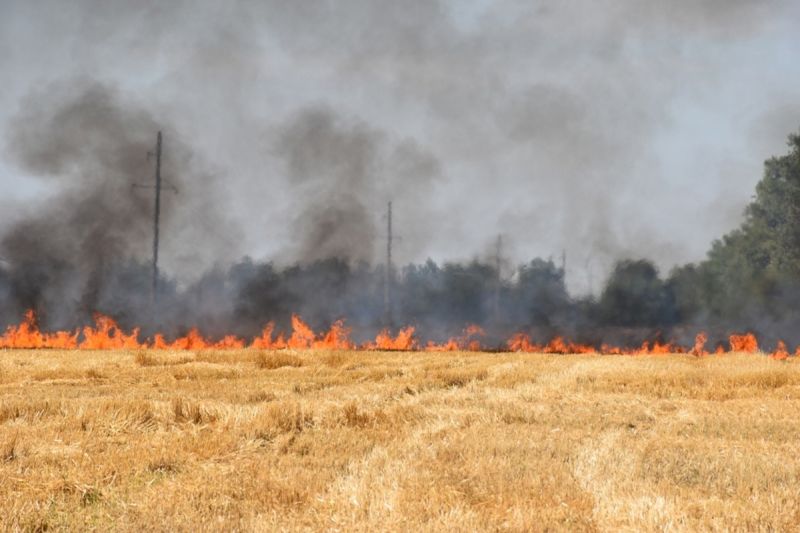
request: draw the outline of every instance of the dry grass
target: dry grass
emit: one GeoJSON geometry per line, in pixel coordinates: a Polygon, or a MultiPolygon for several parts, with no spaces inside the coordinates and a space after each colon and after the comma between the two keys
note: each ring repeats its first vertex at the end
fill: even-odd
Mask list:
{"type": "Polygon", "coordinates": [[[800,364],[747,355],[697,359],[687,356],[619,357],[504,354],[208,351],[199,353],[0,351],[0,530],[390,530],[616,531],[621,530],[790,530],[800,528],[800,364]]]}
{"type": "Polygon", "coordinates": [[[137,364],[141,366],[164,366],[186,364],[198,360],[202,360],[193,355],[189,355],[179,352],[165,352],[149,350],[140,350],[136,352],[134,359],[137,364]]]}
{"type": "Polygon", "coordinates": [[[281,351],[277,352],[263,352],[259,353],[256,363],[259,368],[266,369],[276,369],[284,367],[300,367],[304,364],[302,359],[295,354],[281,351]]]}

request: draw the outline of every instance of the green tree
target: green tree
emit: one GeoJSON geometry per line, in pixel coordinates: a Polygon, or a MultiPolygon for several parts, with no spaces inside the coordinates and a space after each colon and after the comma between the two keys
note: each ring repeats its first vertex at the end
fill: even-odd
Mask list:
{"type": "MultiPolygon", "coordinates": [[[[699,311],[706,311],[715,316],[726,319],[736,319],[748,316],[782,315],[796,307],[796,302],[784,297],[788,293],[794,294],[800,282],[800,135],[789,135],[789,154],[766,160],[763,179],[757,184],[755,197],[745,210],[745,220],[739,228],[713,243],[706,260],[698,268],[696,294],[702,294],[702,307],[699,311]]],[[[690,288],[684,286],[685,292],[691,292],[690,288]]]]}
{"type": "Polygon", "coordinates": [[[649,260],[622,260],[616,264],[599,300],[597,308],[601,322],[614,326],[647,327],[672,324],[676,319],[672,297],[664,283],[659,277],[656,267],[649,260]]]}
{"type": "Polygon", "coordinates": [[[571,307],[569,296],[566,288],[563,271],[554,264],[552,260],[535,259],[520,267],[515,293],[516,305],[519,309],[523,322],[529,325],[553,327],[564,320],[571,307]]]}

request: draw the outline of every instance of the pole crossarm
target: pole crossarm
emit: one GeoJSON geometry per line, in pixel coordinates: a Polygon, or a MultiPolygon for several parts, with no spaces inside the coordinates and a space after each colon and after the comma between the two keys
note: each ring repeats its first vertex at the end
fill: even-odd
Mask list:
{"type": "Polygon", "coordinates": [[[158,130],[155,152],[147,152],[148,158],[155,156],[155,185],[133,184],[131,189],[146,189],[155,190],[153,221],[153,244],[152,267],[152,300],[155,305],[157,300],[159,271],[158,266],[160,227],[161,195],[162,190],[166,190],[177,194],[179,190],[174,185],[164,182],[161,175],[161,164],[163,139],[162,132],[158,130]]]}

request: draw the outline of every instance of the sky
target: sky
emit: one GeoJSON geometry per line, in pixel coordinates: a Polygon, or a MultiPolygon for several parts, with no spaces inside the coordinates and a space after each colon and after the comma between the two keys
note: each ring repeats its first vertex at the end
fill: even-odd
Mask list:
{"type": "Polygon", "coordinates": [[[397,263],[488,258],[502,234],[507,277],[517,264],[537,256],[559,260],[566,251],[568,285],[575,294],[595,289],[617,259],[649,257],[666,273],[673,265],[702,260],[712,241],[738,226],[768,157],[784,153],[786,136],[800,129],[800,3],[787,0],[560,1],[308,0],[134,2],[86,0],[72,2],[0,0],[0,234],[25,217],[51,209],[81,169],[43,169],[20,156],[18,132],[40,112],[57,109],[89,87],[103,87],[120,105],[145,111],[165,130],[165,152],[177,143],[189,147],[205,178],[181,175],[182,189],[164,208],[203,195],[224,221],[202,231],[216,235],[188,241],[182,227],[203,222],[203,209],[164,227],[164,267],[187,278],[214,264],[226,265],[245,255],[284,264],[336,254],[381,263],[386,201],[393,200],[397,263]],[[70,179],[49,180],[47,172],[64,172],[70,179]]]}

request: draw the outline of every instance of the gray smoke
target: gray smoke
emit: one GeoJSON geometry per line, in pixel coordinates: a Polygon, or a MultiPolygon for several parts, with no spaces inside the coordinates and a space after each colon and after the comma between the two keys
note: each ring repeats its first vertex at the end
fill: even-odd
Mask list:
{"type": "Polygon", "coordinates": [[[208,207],[212,178],[167,126],[111,88],[94,82],[74,81],[43,86],[27,97],[23,110],[12,119],[6,150],[18,167],[39,177],[49,193],[48,198],[4,231],[0,245],[0,254],[4,257],[11,280],[10,297],[18,311],[36,308],[52,326],[71,326],[87,319],[95,311],[137,313],[140,320],[150,297],[149,264],[153,231],[154,162],[150,156],[155,148],[155,132],[164,128],[169,151],[162,161],[162,172],[168,188],[178,190],[180,201],[166,191],[162,196],[162,225],[172,257],[184,257],[202,263],[227,250],[209,227],[225,228],[219,213],[208,207]]]}
{"type": "Polygon", "coordinates": [[[358,261],[374,261],[378,239],[386,236],[379,226],[380,216],[388,200],[393,199],[397,205],[419,211],[424,209],[426,196],[439,171],[439,164],[435,156],[423,150],[412,140],[393,141],[386,134],[358,121],[347,121],[326,108],[308,108],[301,111],[280,128],[276,152],[285,162],[287,180],[297,207],[292,230],[299,239],[289,255],[304,262],[334,257],[358,261]]]}
{"type": "MultiPolygon", "coordinates": [[[[176,176],[181,193],[170,201],[164,246],[164,267],[187,284],[217,261],[224,266],[246,253],[287,265],[332,256],[381,261],[385,202],[395,201],[397,263],[471,259],[504,234],[512,263],[568,252],[567,279],[573,291],[584,291],[593,277],[595,292],[616,258],[652,256],[662,269],[703,256],[710,241],[736,226],[761,172],[761,162],[782,145],[787,129],[762,126],[763,120],[800,123],[793,91],[800,79],[794,58],[800,9],[792,0],[570,1],[306,0],[137,2],[82,0],[73,3],[5,1],[0,26],[0,67],[6,76],[0,94],[0,125],[13,142],[0,163],[0,177],[20,199],[0,221],[4,234],[19,234],[16,222],[35,224],[23,211],[57,214],[61,200],[39,202],[39,197],[109,195],[108,212],[131,218],[126,225],[109,225],[102,254],[85,267],[102,273],[107,255],[127,254],[146,262],[147,250],[146,192],[117,206],[129,182],[149,175],[147,161],[117,153],[116,142],[134,152],[151,147],[155,129],[165,129],[201,158],[187,156],[176,176]],[[60,90],[36,89],[76,77],[124,94],[122,110],[145,109],[150,119],[108,113],[109,126],[59,113],[60,104],[82,91],[62,82],[60,90]],[[35,158],[23,158],[26,121],[31,113],[31,126],[61,118],[88,125],[90,152],[77,147],[83,134],[52,134],[35,158]],[[128,176],[98,189],[92,174],[128,176]],[[76,159],[91,172],[75,172],[76,159]],[[66,178],[77,188],[64,193],[66,178]]],[[[97,224],[72,215],[82,242],[97,224]]],[[[51,244],[57,257],[73,256],[79,244],[51,244]]]]}

